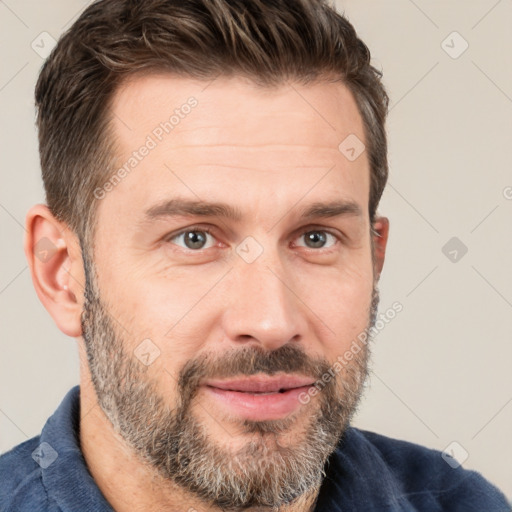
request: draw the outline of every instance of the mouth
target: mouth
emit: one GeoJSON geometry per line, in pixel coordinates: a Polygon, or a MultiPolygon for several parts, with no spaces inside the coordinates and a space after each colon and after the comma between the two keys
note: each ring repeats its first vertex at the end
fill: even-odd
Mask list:
{"type": "Polygon", "coordinates": [[[310,377],[290,375],[274,376],[269,376],[257,375],[243,378],[224,380],[208,380],[204,382],[204,385],[228,391],[233,391],[254,394],[269,394],[282,393],[290,390],[313,385],[316,380],[310,377]]]}
{"type": "Polygon", "coordinates": [[[208,392],[210,396],[221,408],[226,409],[232,414],[256,421],[278,419],[288,415],[300,407],[299,394],[306,392],[316,381],[310,377],[292,375],[270,376],[257,375],[243,378],[224,380],[208,380],[203,382],[203,388],[208,392]]]}

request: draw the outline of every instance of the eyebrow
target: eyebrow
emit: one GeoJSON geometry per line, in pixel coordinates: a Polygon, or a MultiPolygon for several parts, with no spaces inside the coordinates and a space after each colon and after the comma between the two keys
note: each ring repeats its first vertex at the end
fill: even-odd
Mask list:
{"type": "Polygon", "coordinates": [[[224,203],[215,203],[198,200],[172,199],[163,202],[152,207],[146,211],[146,219],[151,220],[164,217],[183,216],[222,217],[235,221],[240,221],[242,218],[242,212],[237,208],[224,203]]]}
{"type": "Polygon", "coordinates": [[[314,203],[306,208],[302,209],[300,217],[301,219],[322,218],[329,218],[341,216],[362,216],[362,211],[359,205],[352,201],[339,200],[326,203],[318,202],[314,203]]]}
{"type": "MultiPolygon", "coordinates": [[[[145,214],[146,220],[153,220],[161,218],[179,216],[220,217],[234,221],[241,221],[243,217],[242,212],[236,207],[225,203],[209,202],[198,200],[179,199],[177,198],[162,202],[146,210],[145,214]]],[[[309,220],[313,218],[329,218],[341,216],[362,216],[362,211],[359,205],[352,201],[338,200],[325,203],[323,202],[316,202],[300,210],[299,211],[301,220],[309,220]]]]}

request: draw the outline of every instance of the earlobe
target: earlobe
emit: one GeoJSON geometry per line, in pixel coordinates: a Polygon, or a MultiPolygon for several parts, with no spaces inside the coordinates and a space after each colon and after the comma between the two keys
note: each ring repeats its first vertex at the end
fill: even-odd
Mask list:
{"type": "Polygon", "coordinates": [[[39,298],[54,320],[60,330],[69,336],[76,337],[81,336],[81,315],[83,300],[83,293],[84,279],[80,245],[76,236],[66,225],[55,218],[46,205],[36,205],[29,210],[26,220],[26,231],[24,247],[31,274],[34,287],[39,298]]]}
{"type": "Polygon", "coordinates": [[[385,217],[377,217],[373,224],[373,231],[374,263],[376,276],[377,280],[379,278],[383,268],[387,243],[389,232],[389,220],[385,217]]]}

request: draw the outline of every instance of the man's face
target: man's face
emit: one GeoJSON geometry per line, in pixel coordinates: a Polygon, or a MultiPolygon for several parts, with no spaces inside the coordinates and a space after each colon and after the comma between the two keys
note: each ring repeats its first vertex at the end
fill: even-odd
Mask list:
{"type": "Polygon", "coordinates": [[[113,424],[138,455],[147,459],[162,474],[204,499],[225,507],[282,504],[320,483],[324,463],[354,412],[366,371],[366,346],[332,375],[334,365],[371,324],[377,302],[368,215],[369,169],[366,151],[353,161],[337,148],[351,133],[364,141],[362,121],[352,96],[339,82],[261,90],[240,79],[218,79],[209,84],[162,75],[131,80],[116,93],[112,108],[120,167],[127,163],[126,170],[99,202],[83,320],[84,339],[98,401],[113,424]],[[300,398],[331,369],[322,390],[306,401],[300,398]],[[172,124],[164,125],[175,112],[172,124]]]}

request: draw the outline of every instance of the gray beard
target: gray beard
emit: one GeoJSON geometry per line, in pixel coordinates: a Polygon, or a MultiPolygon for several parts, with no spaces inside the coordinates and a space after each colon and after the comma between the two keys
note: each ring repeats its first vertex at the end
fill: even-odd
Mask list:
{"type": "MultiPolygon", "coordinates": [[[[93,269],[84,256],[86,281],[85,300],[82,316],[82,328],[90,373],[100,406],[114,428],[142,461],[146,462],[163,477],[209,505],[232,511],[260,507],[276,508],[289,504],[319,487],[325,474],[324,464],[335,449],[357,407],[368,372],[369,347],[367,341],[353,359],[316,395],[316,399],[306,405],[313,410],[305,427],[294,435],[295,443],[290,446],[279,444],[280,434],[286,434],[296,421],[294,416],[279,420],[254,421],[246,420],[239,422],[248,439],[241,449],[233,450],[214,441],[203,424],[194,417],[191,408],[202,378],[223,378],[260,373],[271,375],[278,372],[299,373],[312,376],[320,381],[332,366],[326,359],[312,359],[296,346],[287,344],[271,352],[251,347],[232,350],[221,356],[210,352],[189,360],[180,371],[177,382],[178,400],[172,408],[159,393],[157,382],[146,373],[148,368],[126,352],[130,340],[120,336],[102,302],[93,277],[93,269]]],[[[367,334],[375,323],[379,296],[374,285],[367,334]]]]}

